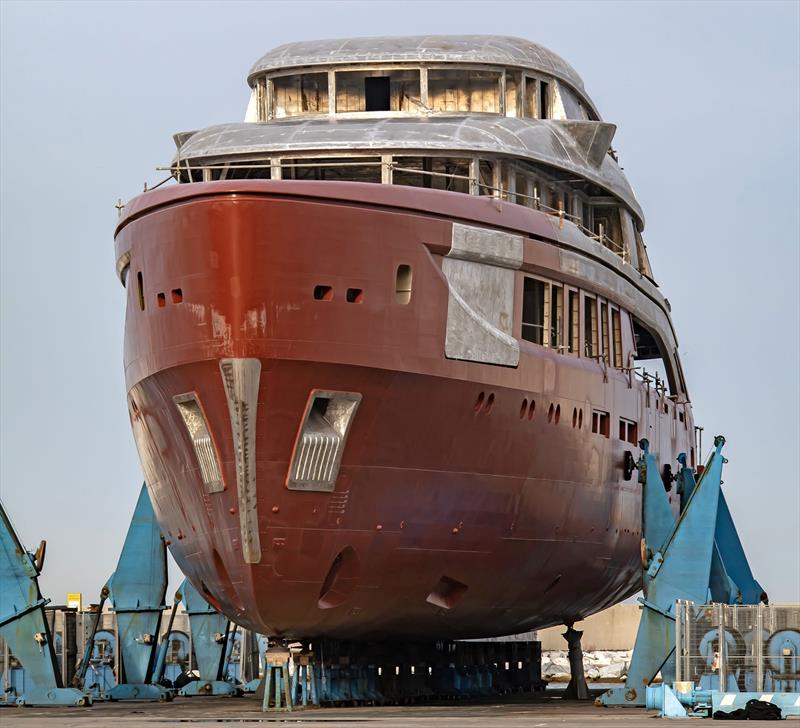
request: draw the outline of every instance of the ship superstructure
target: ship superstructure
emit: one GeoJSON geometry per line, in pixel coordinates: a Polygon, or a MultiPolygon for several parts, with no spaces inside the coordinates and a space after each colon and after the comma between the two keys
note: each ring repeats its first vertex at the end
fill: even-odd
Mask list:
{"type": "Polygon", "coordinates": [[[247,77],[252,91],[245,122],[178,134],[171,172],[178,184],[147,192],[127,204],[116,235],[118,273],[128,292],[125,357],[131,421],[154,506],[176,559],[192,582],[230,617],[262,633],[299,637],[473,637],[512,633],[580,618],[627,597],[640,587],[641,496],[634,466],[640,438],[648,438],[671,491],[671,468],[682,451],[693,468],[697,457],[691,411],[666,300],[655,285],[642,238],[644,216],[611,148],[615,125],[602,121],[576,72],[558,56],[526,40],[491,36],[430,36],[293,43],[268,52],[247,77]]]}

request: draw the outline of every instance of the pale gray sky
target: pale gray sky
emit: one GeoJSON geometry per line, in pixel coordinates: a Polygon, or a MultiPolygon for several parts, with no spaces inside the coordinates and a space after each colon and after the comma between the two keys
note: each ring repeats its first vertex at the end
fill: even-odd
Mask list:
{"type": "Polygon", "coordinates": [[[488,33],[524,36],[557,52],[576,68],[604,118],[619,126],[614,145],[647,215],[646,240],[656,276],[671,302],[689,389],[708,444],[716,432],[727,435],[725,491],[755,573],[775,601],[800,601],[799,351],[798,88],[800,3],[563,2],[241,3],[10,2],[1,2],[2,40],[0,271],[2,277],[0,494],[29,549],[45,537],[50,547],[41,586],[56,603],[74,590],[93,600],[114,567],[142,479],[127,416],[122,366],[124,294],[114,274],[113,236],[116,198],[128,199],[162,176],[154,167],[170,162],[174,132],[243,118],[249,94],[245,79],[251,64],[269,48],[289,41],[341,36],[443,33],[488,33]]]}

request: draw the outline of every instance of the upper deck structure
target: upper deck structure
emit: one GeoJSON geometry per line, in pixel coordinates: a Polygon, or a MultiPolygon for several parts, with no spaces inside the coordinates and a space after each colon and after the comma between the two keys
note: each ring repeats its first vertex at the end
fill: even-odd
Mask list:
{"type": "Polygon", "coordinates": [[[574,69],[556,54],[527,40],[501,36],[414,36],[345,39],[292,43],[271,50],[255,63],[247,77],[252,93],[244,123],[225,124],[175,136],[179,151],[172,165],[181,182],[245,179],[349,180],[433,188],[494,197],[548,212],[613,252],[650,279],[652,275],[641,235],[645,216],[610,147],[616,127],[603,121],[574,69]]]}

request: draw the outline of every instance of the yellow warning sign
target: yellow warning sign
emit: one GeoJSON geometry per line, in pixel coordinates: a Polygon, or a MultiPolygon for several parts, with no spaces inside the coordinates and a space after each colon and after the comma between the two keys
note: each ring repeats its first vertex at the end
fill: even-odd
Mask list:
{"type": "Polygon", "coordinates": [[[67,593],[67,606],[70,608],[74,608],[81,612],[82,608],[82,593],[67,593]]]}

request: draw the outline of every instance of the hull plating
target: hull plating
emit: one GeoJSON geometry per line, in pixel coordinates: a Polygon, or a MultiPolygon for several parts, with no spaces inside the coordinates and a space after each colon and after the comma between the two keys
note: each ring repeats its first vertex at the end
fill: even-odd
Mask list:
{"type": "Polygon", "coordinates": [[[449,293],[440,258],[450,250],[452,220],[515,231],[526,236],[524,269],[556,273],[557,255],[543,238],[553,231],[544,214],[456,194],[342,183],[209,183],[144,195],[132,204],[117,234],[117,258],[129,263],[125,363],[134,433],[159,520],[178,564],[208,598],[245,626],[274,635],[356,637],[473,637],[512,633],[578,618],[620,601],[640,587],[640,485],[623,477],[624,452],[633,445],[591,431],[592,406],[638,423],[666,464],[690,446],[691,412],[644,391],[628,373],[522,342],[517,368],[451,360],[443,356],[449,293]],[[332,492],[287,489],[287,476],[299,429],[313,390],[361,394],[332,492]],[[220,364],[222,359],[257,359],[259,370],[249,452],[254,472],[254,498],[242,513],[242,452],[220,364]],[[194,392],[211,434],[225,487],[217,492],[204,484],[195,449],[174,398],[194,392]],[[396,272],[402,264],[413,270],[411,301],[405,305],[397,294],[396,272]],[[258,559],[245,542],[244,518],[258,534],[258,559]]]}

